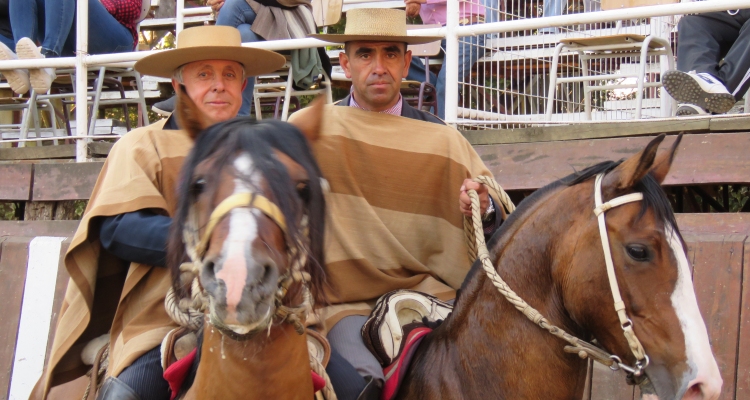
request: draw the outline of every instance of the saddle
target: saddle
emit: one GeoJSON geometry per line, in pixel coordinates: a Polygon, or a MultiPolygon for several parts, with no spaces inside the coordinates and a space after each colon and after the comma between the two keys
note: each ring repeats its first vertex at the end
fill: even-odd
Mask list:
{"type": "Polygon", "coordinates": [[[453,306],[433,296],[411,290],[396,290],[381,296],[369,318],[364,325],[361,332],[364,343],[384,368],[385,382],[381,399],[386,400],[393,398],[396,394],[410,362],[422,339],[433,330],[430,326],[445,319],[452,311],[453,306]]]}

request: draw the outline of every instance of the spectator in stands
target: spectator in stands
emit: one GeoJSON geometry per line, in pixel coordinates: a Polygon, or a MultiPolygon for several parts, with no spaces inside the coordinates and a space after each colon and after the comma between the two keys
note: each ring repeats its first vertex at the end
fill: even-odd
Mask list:
{"type": "MultiPolygon", "coordinates": [[[[543,17],[559,16],[564,14],[564,12],[568,7],[568,0],[544,0],[543,11],[543,17]]],[[[583,0],[584,12],[600,11],[600,0],[583,0]]],[[[539,33],[550,34],[558,33],[560,28],[554,27],[547,27],[539,29],[539,33]]]]}
{"type": "Polygon", "coordinates": [[[677,111],[677,115],[689,115],[711,113],[724,113],[730,110],[738,100],[742,99],[750,85],[750,25],[750,9],[742,9],[684,16],[678,24],[677,59],[677,70],[667,72],[661,77],[666,91],[681,104],[677,111]]]}
{"type": "MultiPolygon", "coordinates": [[[[15,41],[15,53],[5,44],[0,45],[0,60],[20,59],[36,59],[49,57],[74,56],[76,47],[76,0],[10,0],[9,4],[11,24],[15,41]]],[[[138,43],[136,27],[141,13],[142,0],[88,0],[88,22],[89,26],[88,49],[89,54],[102,54],[132,51],[138,43]]],[[[30,85],[36,92],[43,93],[47,92],[56,76],[54,68],[6,71],[6,77],[15,93],[26,93],[30,85]]]]}
{"type": "MultiPolygon", "coordinates": [[[[11,27],[9,11],[9,0],[0,0],[0,43],[9,48],[15,48],[15,43],[12,32],[11,27]]],[[[12,80],[8,77],[14,77],[19,76],[16,74],[23,74],[26,70],[14,70],[12,71],[2,71],[3,77],[4,75],[9,82],[12,80]]],[[[25,93],[28,89],[28,83],[24,91],[25,93]]]]}
{"type": "MultiPolygon", "coordinates": [[[[472,66],[484,53],[485,34],[459,38],[458,63],[458,73],[459,81],[465,80],[470,74],[472,66]]],[[[430,82],[435,82],[438,99],[438,107],[437,114],[441,119],[445,119],[446,68],[442,68],[436,78],[418,57],[412,57],[409,72],[407,76],[409,80],[425,81],[426,73],[430,72],[430,82]]],[[[419,5],[419,14],[424,24],[439,24],[445,26],[447,18],[447,0],[403,0],[408,6],[415,3],[419,5]]],[[[459,0],[459,25],[472,25],[484,22],[485,9],[480,0],[459,0]]],[[[445,49],[447,40],[443,39],[440,46],[445,49]]]]}
{"type": "Polygon", "coordinates": [[[9,8],[9,0],[0,0],[0,42],[10,48],[15,46],[11,25],[10,19],[9,8]]]}
{"type": "MultiPolygon", "coordinates": [[[[231,26],[240,30],[243,43],[248,43],[269,40],[274,40],[302,38],[308,34],[317,32],[309,0],[206,0],[216,14],[217,12],[216,25],[231,26]],[[259,14],[263,23],[254,24],[259,14]]],[[[296,87],[308,89],[313,79],[325,69],[329,76],[331,71],[330,61],[323,49],[292,50],[292,64],[299,67],[293,77],[296,87]],[[307,60],[308,64],[304,65],[295,64],[295,60],[307,60]],[[296,58],[300,52],[306,52],[307,56],[296,58]]],[[[254,77],[248,77],[248,83],[243,93],[243,102],[238,115],[249,115],[252,106],[255,81],[254,77]]],[[[175,104],[175,96],[167,100],[154,104],[153,108],[158,114],[166,115],[174,110],[175,104]]]]}

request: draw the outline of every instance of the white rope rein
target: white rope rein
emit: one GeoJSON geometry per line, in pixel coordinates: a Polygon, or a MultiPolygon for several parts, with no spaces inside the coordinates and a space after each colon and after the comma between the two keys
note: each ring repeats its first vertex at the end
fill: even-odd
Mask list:
{"type": "MultiPolygon", "coordinates": [[[[492,263],[484,238],[481,215],[479,196],[475,190],[469,190],[468,194],[471,200],[472,218],[464,217],[464,223],[465,231],[469,248],[469,258],[472,263],[478,258],[488,278],[500,293],[530,320],[553,335],[565,341],[569,344],[563,348],[565,352],[578,354],[582,358],[589,358],[615,369],[621,368],[638,376],[648,363],[648,359],[640,346],[641,353],[633,352],[638,361],[634,367],[623,364],[619,358],[588,342],[578,338],[551,323],[547,319],[515,293],[500,276],[492,263]],[[640,362],[645,358],[645,365],[640,362]],[[640,353],[644,356],[639,358],[640,353]]],[[[632,339],[638,340],[632,330],[632,322],[627,318],[615,278],[613,286],[614,269],[611,263],[611,258],[604,220],[604,212],[617,206],[642,199],[642,193],[636,193],[616,198],[609,202],[601,204],[601,175],[597,177],[598,184],[595,189],[598,197],[596,212],[601,221],[600,228],[604,227],[604,233],[602,237],[602,243],[606,242],[605,253],[605,259],[610,259],[607,267],[613,294],[618,309],[617,298],[622,303],[621,310],[617,312],[624,314],[627,324],[621,323],[631,349],[633,349],[632,339]]],[[[507,211],[512,212],[515,207],[503,189],[491,177],[481,176],[474,180],[486,185],[494,191],[507,211]]]]}

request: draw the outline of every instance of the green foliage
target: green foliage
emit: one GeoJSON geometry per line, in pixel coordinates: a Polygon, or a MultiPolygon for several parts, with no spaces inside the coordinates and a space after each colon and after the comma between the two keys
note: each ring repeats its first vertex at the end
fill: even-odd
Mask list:
{"type": "Polygon", "coordinates": [[[88,200],[79,200],[75,201],[75,218],[76,220],[80,220],[87,206],[88,202],[88,200]]]}
{"type": "MultiPolygon", "coordinates": [[[[750,197],[750,187],[746,186],[736,187],[738,186],[728,185],[729,201],[729,212],[739,212],[745,205],[750,197]]],[[[723,191],[723,187],[721,190],[723,191]]]]}
{"type": "Polygon", "coordinates": [[[7,220],[5,221],[13,220],[17,220],[22,219],[17,215],[20,210],[21,203],[15,202],[2,202],[0,205],[0,220],[7,220]]]}

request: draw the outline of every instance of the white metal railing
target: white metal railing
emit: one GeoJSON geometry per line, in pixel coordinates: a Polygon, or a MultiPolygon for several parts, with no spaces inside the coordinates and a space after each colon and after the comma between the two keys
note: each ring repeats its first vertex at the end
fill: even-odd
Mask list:
{"type": "MultiPolygon", "coordinates": [[[[446,27],[408,31],[411,36],[429,36],[438,35],[448,38],[444,66],[447,70],[446,105],[457,104],[458,96],[457,61],[458,41],[461,37],[528,30],[549,27],[562,27],[570,25],[667,16],[750,8],[750,0],[711,0],[707,1],[641,7],[618,10],[562,15],[553,17],[545,17],[462,26],[458,26],[458,1],[448,1],[448,19],[446,27]]],[[[122,53],[102,55],[88,55],[88,48],[88,3],[80,0],[77,4],[77,34],[76,57],[67,57],[38,60],[22,60],[0,61],[0,71],[9,69],[50,67],[61,68],[76,67],[76,104],[87,104],[87,68],[99,65],[129,67],[136,61],[154,52],[152,51],[122,53]]],[[[261,48],[272,50],[285,50],[326,46],[330,44],[314,38],[247,43],[242,46],[261,48]]],[[[87,160],[88,127],[84,124],[76,124],[75,136],[77,144],[76,159],[79,162],[87,160]]],[[[454,125],[458,123],[459,107],[450,105],[446,110],[446,121],[454,125]]],[[[76,107],[76,121],[88,121],[88,107],[76,107]]],[[[178,12],[178,19],[185,14],[188,10],[178,12]]],[[[178,10],[182,8],[182,1],[177,0],[178,10]]]]}

